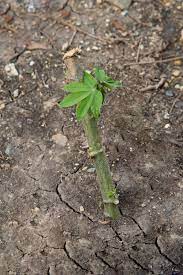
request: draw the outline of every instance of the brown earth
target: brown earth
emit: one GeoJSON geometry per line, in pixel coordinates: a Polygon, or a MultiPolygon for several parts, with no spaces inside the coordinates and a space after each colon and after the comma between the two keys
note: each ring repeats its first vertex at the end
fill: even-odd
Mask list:
{"type": "Polygon", "coordinates": [[[158,1],[142,0],[134,1],[129,8],[129,16],[125,16],[118,8],[109,3],[98,4],[94,1],[58,1],[33,13],[28,13],[22,1],[1,1],[0,9],[0,132],[0,269],[0,275],[44,275],[97,274],[144,275],[148,274],[165,275],[183,275],[183,181],[182,177],[183,159],[182,113],[183,103],[183,59],[164,62],[165,59],[183,56],[181,34],[183,15],[182,1],[158,1]],[[86,140],[81,125],[77,123],[73,109],[60,110],[55,103],[64,96],[63,86],[65,77],[65,70],[62,57],[74,32],[72,28],[65,26],[71,23],[79,28],[69,48],[82,47],[81,63],[87,70],[97,65],[103,68],[114,78],[123,81],[123,88],[109,94],[103,109],[100,125],[104,143],[109,159],[113,177],[120,195],[120,207],[122,216],[117,222],[105,223],[104,219],[100,194],[92,161],[87,157],[86,140]],[[148,85],[157,85],[162,78],[166,81],[157,89],[143,91],[148,85]],[[17,75],[12,76],[5,65],[14,63],[17,75]],[[150,64],[124,65],[133,62],[147,62],[150,64]],[[112,45],[111,38],[116,40],[112,45]],[[89,34],[84,34],[83,29],[89,34]]]}

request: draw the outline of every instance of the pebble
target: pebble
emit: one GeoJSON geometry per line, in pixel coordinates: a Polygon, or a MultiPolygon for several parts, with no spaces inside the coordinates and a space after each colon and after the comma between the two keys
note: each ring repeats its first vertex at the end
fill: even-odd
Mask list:
{"type": "Polygon", "coordinates": [[[68,140],[66,136],[65,137],[62,133],[58,133],[52,136],[52,140],[58,145],[63,147],[66,146],[68,140]]]}
{"type": "Polygon", "coordinates": [[[108,1],[117,6],[121,9],[124,10],[124,9],[128,9],[132,2],[132,0],[108,0],[108,1]]]}
{"type": "Polygon", "coordinates": [[[96,169],[97,168],[92,167],[94,168],[91,168],[87,169],[87,172],[92,173],[94,173],[96,169]]]}
{"type": "Polygon", "coordinates": [[[17,89],[13,91],[12,94],[14,98],[17,98],[18,97],[20,93],[18,89],[17,89]]]}
{"type": "Polygon", "coordinates": [[[84,207],[82,206],[80,206],[80,212],[84,212],[84,207]]]}
{"type": "Polygon", "coordinates": [[[66,51],[67,50],[69,46],[69,42],[65,42],[62,46],[62,51],[66,51]]]}
{"type": "Polygon", "coordinates": [[[180,84],[176,84],[175,87],[176,89],[180,89],[180,84]]]}
{"type": "Polygon", "coordinates": [[[14,152],[14,149],[11,144],[8,144],[5,150],[5,154],[9,156],[12,156],[14,152]]]}
{"type": "Polygon", "coordinates": [[[164,128],[167,129],[171,126],[170,125],[169,123],[165,125],[164,128]]]}
{"type": "Polygon", "coordinates": [[[76,26],[81,26],[81,22],[77,21],[79,22],[76,22],[76,26]]]}
{"type": "Polygon", "coordinates": [[[174,96],[174,92],[171,90],[166,90],[165,93],[166,96],[169,97],[173,97],[174,96]]]}
{"type": "Polygon", "coordinates": [[[92,49],[96,51],[99,51],[101,49],[99,47],[95,46],[93,46],[92,49]]]}
{"type": "Polygon", "coordinates": [[[165,112],[164,117],[164,119],[169,119],[170,118],[170,114],[167,112],[165,112]]]}
{"type": "Polygon", "coordinates": [[[139,47],[140,50],[143,50],[144,49],[144,45],[142,44],[140,44],[139,47]]]}
{"type": "Polygon", "coordinates": [[[53,76],[51,76],[51,78],[52,82],[56,82],[57,80],[57,78],[53,76]]]}
{"type": "Polygon", "coordinates": [[[173,76],[178,77],[180,75],[180,71],[178,70],[174,70],[172,73],[173,76]]]}
{"type": "Polygon", "coordinates": [[[178,101],[175,103],[175,107],[178,108],[183,108],[183,101],[178,101]]]}
{"type": "Polygon", "coordinates": [[[5,66],[5,70],[8,76],[18,76],[18,72],[16,68],[14,63],[10,63],[6,65],[5,66]]]}
{"type": "Polygon", "coordinates": [[[35,63],[32,59],[29,63],[30,66],[33,66],[35,63]]]}
{"type": "Polygon", "coordinates": [[[120,174],[114,173],[112,176],[112,177],[115,182],[119,182],[121,178],[120,174]]]}
{"type": "Polygon", "coordinates": [[[2,101],[0,101],[0,110],[3,110],[5,107],[5,103],[2,101]]]}
{"type": "Polygon", "coordinates": [[[175,60],[174,63],[175,65],[180,66],[182,64],[182,60],[175,60]]]}

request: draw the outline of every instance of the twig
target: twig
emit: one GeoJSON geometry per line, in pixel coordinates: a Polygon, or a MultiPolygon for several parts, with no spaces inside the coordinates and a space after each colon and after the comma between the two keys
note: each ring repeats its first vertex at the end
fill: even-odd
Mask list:
{"type": "Polygon", "coordinates": [[[149,24],[141,22],[139,19],[135,18],[128,13],[127,16],[132,20],[138,24],[142,26],[150,27],[149,26],[149,24]]]}
{"type": "Polygon", "coordinates": [[[140,89],[140,92],[144,92],[152,90],[157,90],[163,86],[166,80],[166,79],[165,75],[163,75],[158,83],[154,85],[150,85],[144,88],[140,89]]]}
{"type": "Polygon", "coordinates": [[[123,64],[123,66],[128,66],[139,65],[154,64],[163,63],[167,63],[173,61],[180,60],[178,59],[183,59],[183,56],[176,56],[178,57],[174,57],[160,60],[150,61],[135,62],[123,64]]]}
{"type": "Polygon", "coordinates": [[[171,114],[173,110],[176,103],[181,96],[183,94],[180,93],[175,99],[173,102],[169,112],[169,114],[171,114]]]}
{"type": "Polygon", "coordinates": [[[142,40],[142,36],[139,41],[137,53],[136,60],[137,64],[138,63],[140,54],[140,48],[142,40]]]}
{"type": "Polygon", "coordinates": [[[71,23],[65,21],[59,18],[58,21],[58,23],[62,23],[61,24],[70,28],[74,31],[76,31],[84,34],[95,39],[100,41],[104,43],[108,42],[109,44],[109,39],[102,38],[93,34],[90,33],[80,28],[75,26],[71,23]]]}
{"type": "Polygon", "coordinates": [[[68,48],[66,49],[70,49],[69,48],[72,44],[77,33],[77,30],[75,30],[72,35],[68,45],[68,48]]]}

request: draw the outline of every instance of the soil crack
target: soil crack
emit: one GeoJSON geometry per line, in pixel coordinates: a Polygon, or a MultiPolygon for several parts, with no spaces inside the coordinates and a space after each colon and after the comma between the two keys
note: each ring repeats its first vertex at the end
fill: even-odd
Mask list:
{"type": "Polygon", "coordinates": [[[104,258],[97,254],[97,253],[96,251],[95,255],[104,265],[105,263],[105,267],[106,266],[113,270],[117,272],[115,268],[108,263],[104,258]]]}
{"type": "Polygon", "coordinates": [[[20,253],[21,253],[22,257],[23,259],[24,257],[27,253],[26,253],[20,248],[16,245],[17,246],[15,246],[20,253]]]}
{"type": "Polygon", "coordinates": [[[125,214],[124,215],[122,211],[120,208],[120,212],[123,217],[131,219],[138,227],[142,233],[145,238],[147,235],[145,232],[136,220],[135,218],[125,214]]]}
{"type": "Polygon", "coordinates": [[[82,270],[88,272],[90,272],[92,274],[94,273],[92,271],[85,268],[79,263],[74,259],[73,259],[69,253],[69,251],[67,249],[67,242],[65,242],[64,247],[63,249],[67,256],[69,260],[70,260],[78,267],[82,270]]]}
{"type": "Polygon", "coordinates": [[[111,228],[115,234],[118,240],[122,243],[123,243],[123,241],[120,235],[117,231],[117,229],[116,231],[112,225],[110,225],[111,228]]]}
{"type": "Polygon", "coordinates": [[[134,264],[141,268],[143,270],[151,273],[152,274],[156,274],[151,270],[149,270],[149,269],[145,267],[134,258],[129,254],[128,255],[129,259],[134,262],[134,264]]]}
{"type": "Polygon", "coordinates": [[[158,242],[158,236],[155,241],[155,245],[158,250],[160,254],[161,255],[169,262],[174,265],[177,266],[177,263],[176,263],[163,252],[162,251],[162,250],[159,243],[158,242]]]}
{"type": "Polygon", "coordinates": [[[75,213],[81,215],[79,216],[84,216],[86,218],[91,222],[94,222],[90,217],[83,213],[81,213],[71,206],[67,201],[63,200],[63,199],[58,189],[59,185],[59,183],[56,188],[56,193],[58,196],[61,202],[65,204],[67,207],[75,213]]]}

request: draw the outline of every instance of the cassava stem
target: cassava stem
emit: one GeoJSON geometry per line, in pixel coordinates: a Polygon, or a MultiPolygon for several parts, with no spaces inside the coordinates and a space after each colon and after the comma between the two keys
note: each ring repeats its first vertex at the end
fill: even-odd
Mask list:
{"type": "Polygon", "coordinates": [[[89,154],[94,160],[96,168],[98,180],[99,181],[100,189],[102,196],[104,207],[104,215],[113,219],[117,219],[120,215],[120,213],[118,207],[118,202],[119,204],[118,198],[116,195],[114,185],[113,187],[112,179],[109,166],[106,155],[102,146],[102,144],[98,128],[96,119],[91,116],[88,113],[83,121],[83,125],[88,142],[89,146],[89,154]]]}
{"type": "MultiPolygon", "coordinates": [[[[97,173],[100,189],[102,196],[104,207],[104,215],[109,218],[116,219],[120,216],[120,212],[118,206],[118,202],[119,204],[118,198],[115,187],[114,187],[108,162],[105,152],[103,148],[101,139],[97,125],[97,121],[90,113],[85,116],[83,120],[83,125],[88,142],[89,146],[89,155],[94,161],[97,173]]],[[[67,74],[67,78],[72,79],[78,80],[81,75],[81,71],[76,63],[75,57],[70,57],[64,60],[68,70],[67,74]]]]}

